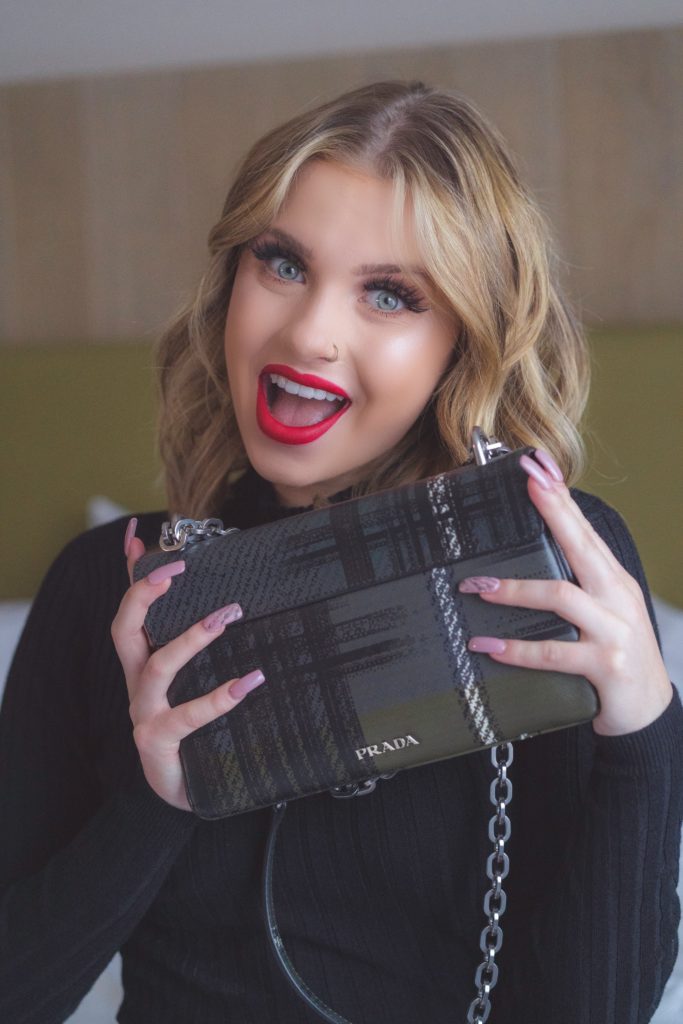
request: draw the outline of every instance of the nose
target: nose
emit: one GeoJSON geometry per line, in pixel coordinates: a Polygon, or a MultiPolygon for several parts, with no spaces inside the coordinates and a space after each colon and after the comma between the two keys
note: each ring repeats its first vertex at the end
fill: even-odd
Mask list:
{"type": "Polygon", "coordinates": [[[284,329],[285,342],[291,354],[303,362],[313,363],[317,360],[336,361],[343,346],[342,342],[347,314],[343,300],[337,289],[328,287],[304,294],[292,311],[291,315],[284,329]]]}

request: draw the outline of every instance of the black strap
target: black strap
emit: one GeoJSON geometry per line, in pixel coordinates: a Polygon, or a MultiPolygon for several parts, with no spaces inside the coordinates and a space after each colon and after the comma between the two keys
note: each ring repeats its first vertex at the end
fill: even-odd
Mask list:
{"type": "Polygon", "coordinates": [[[308,986],[296,971],[285,949],[278,927],[275,912],[273,896],[273,870],[277,833],[286,811],[287,803],[281,802],[274,806],[266,847],[263,877],[263,900],[267,935],[276,960],[287,979],[301,998],[324,1020],[332,1024],[351,1024],[348,1020],[327,1006],[308,986]]]}
{"type": "MultiPolygon", "coordinates": [[[[490,993],[497,983],[499,970],[495,958],[502,945],[503,934],[500,922],[508,901],[501,884],[509,873],[509,858],[505,851],[511,828],[507,810],[512,794],[512,785],[507,776],[507,769],[513,759],[513,746],[511,742],[504,742],[491,749],[491,758],[497,774],[490,787],[490,801],[496,810],[489,822],[489,836],[494,847],[493,853],[487,858],[486,873],[492,884],[485,896],[483,905],[487,923],[480,936],[480,945],[484,958],[475,975],[476,996],[471,1002],[467,1015],[468,1024],[486,1024],[491,1010],[490,993]]],[[[352,1024],[348,1020],[327,1006],[308,986],[296,971],[285,949],[276,921],[273,896],[273,870],[277,833],[286,812],[287,802],[283,801],[274,806],[266,846],[263,876],[263,901],[267,935],[275,958],[289,983],[302,1000],[321,1018],[331,1024],[352,1024]]],[[[348,798],[374,791],[377,778],[361,784],[339,787],[331,791],[333,797],[348,798]]]]}

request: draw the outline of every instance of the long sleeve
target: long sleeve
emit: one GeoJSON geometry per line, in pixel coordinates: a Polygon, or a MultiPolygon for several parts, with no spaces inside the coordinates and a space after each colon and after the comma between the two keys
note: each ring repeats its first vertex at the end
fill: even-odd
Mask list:
{"type": "MultiPolygon", "coordinates": [[[[260,872],[269,818],[266,810],[208,822],[165,805],[146,785],[132,738],[126,688],[108,632],[126,582],[120,546],[124,523],[80,537],[58,558],[35,604],[16,657],[0,719],[0,821],[6,839],[0,847],[0,1019],[17,1024],[56,1024],[68,1016],[114,951],[121,948],[125,993],[118,1015],[121,1024],[223,1024],[226,1020],[312,1022],[312,1016],[285,982],[268,951],[260,904],[260,872]]],[[[675,893],[683,798],[683,712],[677,695],[665,713],[644,731],[615,739],[596,738],[590,724],[539,736],[516,745],[513,779],[511,859],[500,981],[493,993],[492,1024],[645,1024],[650,1018],[675,958],[678,905],[675,893]]],[[[484,752],[400,772],[369,796],[342,802],[323,794],[292,802],[280,837],[274,887],[280,928],[298,970],[327,1003],[351,1020],[409,1024],[464,1019],[472,995],[485,885],[490,757],[484,752]]],[[[634,547],[619,517],[596,499],[581,496],[582,508],[648,596],[634,547]]],[[[141,517],[139,535],[152,544],[160,519],[141,517]]],[[[241,502],[246,527],[255,507],[241,502]]]]}
{"type": "MultiPolygon", "coordinates": [[[[523,1019],[528,1022],[551,1020],[556,1024],[645,1024],[651,1020],[675,961],[680,910],[676,891],[683,812],[683,711],[677,690],[668,708],[654,723],[636,733],[618,737],[595,736],[590,728],[566,733],[561,756],[580,764],[579,750],[591,767],[582,796],[574,805],[558,784],[556,813],[570,819],[573,825],[563,849],[557,846],[544,876],[552,883],[537,895],[531,922],[516,914],[506,932],[508,984],[500,986],[501,1021],[518,1021],[513,1008],[528,1007],[523,1019]]],[[[643,589],[650,610],[649,593],[635,548],[621,518],[603,505],[592,523],[643,589]]],[[[522,745],[517,774],[526,764],[522,745]]],[[[554,827],[550,817],[544,827],[554,827]]]]}
{"type": "Polygon", "coordinates": [[[103,682],[112,678],[111,667],[115,658],[108,633],[111,617],[106,609],[116,608],[119,579],[106,571],[106,557],[99,559],[94,539],[73,541],[54,563],[35,601],[10,672],[0,720],[0,988],[0,1019],[17,1024],[49,1024],[66,1019],[148,908],[194,827],[194,816],[166,805],[147,785],[129,735],[116,742],[130,744],[127,777],[108,792],[103,784],[106,762],[107,736],[98,737],[93,709],[101,702],[114,704],[103,682]]]}

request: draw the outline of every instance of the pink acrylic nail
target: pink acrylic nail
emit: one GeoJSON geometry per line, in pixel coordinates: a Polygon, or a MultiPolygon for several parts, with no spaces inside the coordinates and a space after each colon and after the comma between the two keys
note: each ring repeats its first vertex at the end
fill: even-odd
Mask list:
{"type": "Polygon", "coordinates": [[[459,591],[463,593],[489,593],[497,591],[500,586],[500,580],[496,578],[485,576],[476,576],[472,577],[468,577],[462,580],[459,585],[459,591]]]}
{"type": "Polygon", "coordinates": [[[537,461],[541,463],[544,468],[556,482],[563,482],[564,478],[561,470],[559,466],[552,456],[547,452],[541,449],[535,449],[534,456],[537,461]]]}
{"type": "Polygon", "coordinates": [[[131,542],[135,535],[138,522],[138,518],[134,517],[130,519],[126,528],[124,539],[124,553],[125,557],[128,557],[131,542]]]}
{"type": "Polygon", "coordinates": [[[472,637],[468,643],[468,650],[479,653],[498,654],[503,653],[506,648],[506,643],[503,639],[491,637],[472,637]]]}
{"type": "Polygon", "coordinates": [[[146,579],[147,583],[154,585],[161,583],[170,578],[184,572],[185,568],[185,560],[178,560],[158,567],[150,572],[146,579]]]}
{"type": "Polygon", "coordinates": [[[543,469],[535,462],[526,455],[522,455],[518,463],[527,473],[531,477],[538,482],[541,487],[546,490],[551,490],[551,482],[549,477],[543,469]]]}
{"type": "Polygon", "coordinates": [[[205,629],[210,632],[217,632],[225,626],[235,621],[241,617],[243,613],[241,607],[235,603],[231,603],[218,610],[214,611],[203,620],[202,624],[205,629]]]}
{"type": "Polygon", "coordinates": [[[233,698],[238,700],[244,697],[250,692],[263,683],[266,679],[260,670],[254,670],[237,680],[230,688],[230,692],[233,698]]]}

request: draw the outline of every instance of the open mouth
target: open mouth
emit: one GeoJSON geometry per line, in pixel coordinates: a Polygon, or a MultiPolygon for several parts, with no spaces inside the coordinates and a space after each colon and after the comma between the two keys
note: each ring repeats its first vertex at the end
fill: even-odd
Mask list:
{"type": "Polygon", "coordinates": [[[257,417],[260,427],[270,438],[291,444],[307,443],[325,433],[349,407],[351,402],[347,395],[335,385],[312,375],[302,375],[288,367],[269,365],[260,374],[257,403],[257,417]]]}

